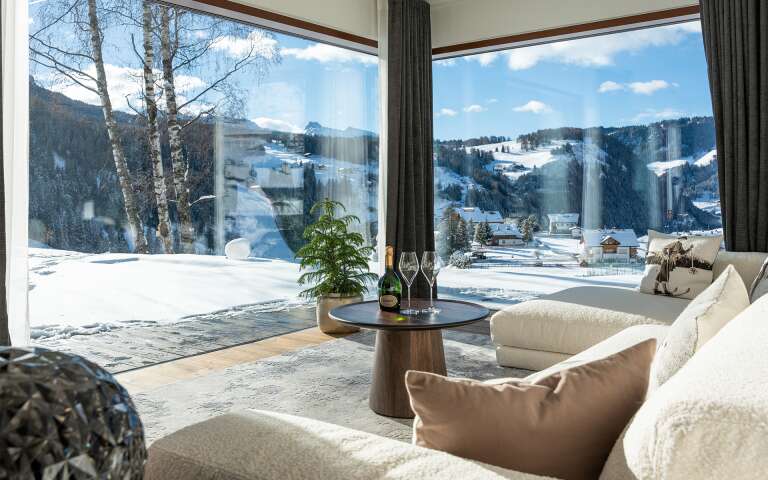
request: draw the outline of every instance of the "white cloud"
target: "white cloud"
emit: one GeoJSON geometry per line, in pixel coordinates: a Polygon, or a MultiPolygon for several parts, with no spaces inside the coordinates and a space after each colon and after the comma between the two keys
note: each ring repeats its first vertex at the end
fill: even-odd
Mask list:
{"type": "Polygon", "coordinates": [[[506,52],[508,67],[513,70],[522,70],[530,68],[543,61],[571,64],[586,67],[598,67],[612,65],[617,54],[628,52],[636,52],[649,47],[671,45],[675,45],[681,42],[686,36],[700,32],[700,25],[694,22],[647,29],[636,30],[614,35],[609,38],[601,36],[565,41],[514,49],[506,52]]]}
{"type": "Polygon", "coordinates": [[[612,81],[605,81],[599,86],[598,91],[600,93],[604,93],[614,91],[624,90],[625,86],[619,83],[612,81]]]}
{"type": "Polygon", "coordinates": [[[273,58],[277,51],[277,41],[263,31],[259,30],[254,30],[245,38],[240,37],[226,36],[220,38],[213,42],[211,46],[212,50],[223,52],[227,55],[234,58],[243,58],[250,54],[257,54],[265,58],[273,58]]]}
{"type": "Polygon", "coordinates": [[[453,117],[457,115],[458,113],[457,111],[449,108],[441,108],[437,114],[435,115],[439,117],[444,116],[453,117]]]}
{"type": "MultiPolygon", "coordinates": [[[[124,67],[111,64],[105,64],[105,70],[110,98],[113,108],[117,110],[133,112],[128,105],[129,100],[135,108],[142,108],[143,76],[143,70],[138,68],[124,67]]],[[[59,92],[72,99],[95,105],[101,105],[99,96],[92,91],[70,81],[55,81],[51,85],[52,90],[59,92]]],[[[175,78],[179,104],[186,102],[184,94],[196,91],[206,86],[206,82],[199,77],[188,75],[177,75],[175,78]]],[[[96,73],[95,65],[91,64],[84,70],[86,74],[95,77],[96,73]]],[[[86,77],[78,78],[83,84],[95,87],[92,81],[86,77]]],[[[156,69],[154,73],[157,79],[161,78],[162,72],[156,69]]],[[[164,100],[160,97],[159,107],[164,109],[164,100]]],[[[203,105],[203,109],[210,108],[203,105]]],[[[158,86],[158,95],[160,90],[158,86]]]]}
{"type": "Polygon", "coordinates": [[[671,108],[665,108],[661,110],[651,109],[647,109],[633,117],[632,121],[638,123],[671,119],[676,119],[690,116],[684,112],[671,108]]]}
{"type": "Polygon", "coordinates": [[[247,110],[256,117],[279,119],[293,125],[307,125],[306,110],[307,96],[311,94],[299,86],[288,82],[266,82],[249,93],[247,110]]]}
{"type": "Polygon", "coordinates": [[[448,59],[437,60],[433,62],[433,63],[439,66],[447,67],[451,67],[456,65],[456,59],[454,58],[450,58],[448,59]]]}
{"type": "Polygon", "coordinates": [[[486,101],[487,104],[494,104],[498,102],[498,99],[496,98],[491,98],[486,101]]]}
{"type": "Polygon", "coordinates": [[[551,107],[540,101],[536,100],[531,100],[525,104],[514,108],[513,110],[517,112],[527,112],[531,113],[538,114],[548,113],[552,111],[551,107]]]}
{"type": "Polygon", "coordinates": [[[488,66],[492,64],[499,56],[499,52],[489,52],[487,53],[483,53],[464,57],[466,61],[473,61],[478,62],[482,66],[488,66]]]}
{"type": "Polygon", "coordinates": [[[283,120],[266,117],[259,117],[251,120],[255,123],[261,128],[279,131],[294,133],[301,133],[303,130],[299,127],[287,121],[283,120]]]}
{"type": "Polygon", "coordinates": [[[377,65],[379,61],[377,57],[330,45],[324,44],[316,43],[304,48],[285,48],[280,51],[285,56],[290,56],[302,60],[311,60],[326,63],[332,62],[337,63],[345,63],[354,62],[361,63],[365,65],[377,65]]]}
{"type": "Polygon", "coordinates": [[[463,108],[463,111],[467,113],[478,113],[482,112],[486,110],[486,108],[478,104],[473,104],[463,108]]]}
{"type": "Polygon", "coordinates": [[[659,90],[680,86],[677,83],[665,81],[666,80],[652,80],[648,81],[640,81],[623,84],[612,81],[606,81],[601,84],[598,89],[599,94],[613,91],[628,90],[636,94],[647,95],[651,95],[659,90]]]}
{"type": "Polygon", "coordinates": [[[644,82],[633,82],[628,84],[628,86],[633,93],[645,95],[650,95],[659,90],[670,88],[674,85],[664,80],[651,80],[644,82]]]}

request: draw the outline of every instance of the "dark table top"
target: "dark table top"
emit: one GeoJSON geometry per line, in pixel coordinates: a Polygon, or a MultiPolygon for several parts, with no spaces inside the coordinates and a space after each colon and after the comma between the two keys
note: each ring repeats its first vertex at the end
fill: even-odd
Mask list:
{"type": "MultiPolygon", "coordinates": [[[[435,306],[441,310],[436,314],[423,313],[408,316],[397,313],[381,311],[377,300],[340,306],[330,311],[329,316],[335,320],[347,324],[369,329],[392,330],[429,330],[456,327],[472,323],[486,318],[490,312],[485,307],[469,302],[450,300],[434,300],[435,306]]],[[[421,309],[429,305],[429,301],[413,299],[413,307],[421,309]]],[[[402,307],[407,307],[407,300],[403,299],[402,307]]]]}

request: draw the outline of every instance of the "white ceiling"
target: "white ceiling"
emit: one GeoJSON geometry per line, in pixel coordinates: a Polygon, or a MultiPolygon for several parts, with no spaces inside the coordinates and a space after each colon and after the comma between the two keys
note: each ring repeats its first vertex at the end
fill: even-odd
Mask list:
{"type": "MultiPolygon", "coordinates": [[[[614,18],[698,4],[698,0],[427,0],[432,6],[432,47],[440,47],[588,22],[614,18]]],[[[375,40],[378,35],[377,0],[233,0],[239,2],[375,40]]],[[[178,0],[183,3],[191,0],[178,0]]]]}

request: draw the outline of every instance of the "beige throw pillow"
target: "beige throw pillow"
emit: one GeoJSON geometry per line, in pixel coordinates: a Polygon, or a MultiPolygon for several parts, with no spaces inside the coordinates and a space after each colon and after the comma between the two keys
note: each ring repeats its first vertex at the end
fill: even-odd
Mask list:
{"type": "Polygon", "coordinates": [[[670,378],[709,340],[717,334],[722,327],[750,305],[748,293],[741,277],[733,266],[729,265],[711,285],[688,305],[671,326],[653,362],[650,379],[651,390],[658,388],[670,378]]]}
{"type": "Polygon", "coordinates": [[[416,415],[414,422],[414,444],[448,452],[461,457],[523,472],[566,479],[596,479],[617,438],[644,400],[647,390],[649,369],[657,345],[654,338],[603,359],[555,373],[531,384],[521,381],[495,385],[466,379],[454,379],[424,372],[410,371],[405,375],[412,408],[416,415]]]}
{"type": "Polygon", "coordinates": [[[750,301],[753,303],[759,298],[764,295],[768,294],[768,259],[766,259],[762,266],[760,271],[756,278],[751,286],[750,293],[750,301]]]}
{"type": "Polygon", "coordinates": [[[645,272],[640,285],[640,290],[645,293],[693,299],[711,284],[713,276],[712,267],[722,242],[722,236],[683,236],[677,237],[649,230],[648,235],[649,241],[645,272]]]}

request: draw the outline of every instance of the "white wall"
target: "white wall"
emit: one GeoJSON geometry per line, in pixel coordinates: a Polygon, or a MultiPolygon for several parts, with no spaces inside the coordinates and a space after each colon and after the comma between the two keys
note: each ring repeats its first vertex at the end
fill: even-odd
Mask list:
{"type": "Polygon", "coordinates": [[[232,0],[240,3],[332,28],[348,33],[376,40],[377,36],[377,9],[376,0],[232,0]]]}
{"type": "Polygon", "coordinates": [[[440,47],[487,39],[572,25],[699,4],[697,0],[454,0],[433,1],[432,10],[432,47],[440,47]]]}

